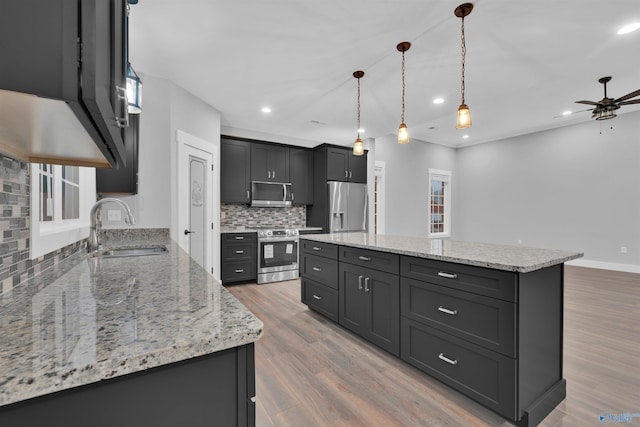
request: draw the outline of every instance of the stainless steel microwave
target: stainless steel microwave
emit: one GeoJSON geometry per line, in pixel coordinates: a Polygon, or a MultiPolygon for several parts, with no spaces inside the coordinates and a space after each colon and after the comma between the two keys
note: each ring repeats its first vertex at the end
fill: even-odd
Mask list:
{"type": "Polygon", "coordinates": [[[290,207],[292,204],[293,197],[290,183],[263,182],[257,181],[252,181],[251,200],[251,207],[290,207]]]}

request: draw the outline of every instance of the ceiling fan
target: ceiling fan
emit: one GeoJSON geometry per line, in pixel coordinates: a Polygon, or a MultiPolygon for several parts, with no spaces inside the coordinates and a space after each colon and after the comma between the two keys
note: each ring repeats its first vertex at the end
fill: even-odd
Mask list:
{"type": "Polygon", "coordinates": [[[615,111],[623,105],[636,104],[640,104],[640,99],[630,100],[628,99],[640,96],[640,89],[616,99],[610,98],[607,97],[607,91],[606,84],[613,78],[609,76],[600,78],[598,81],[604,85],[604,98],[598,102],[584,100],[575,102],[581,104],[594,105],[595,107],[592,111],[592,118],[599,120],[606,120],[616,117],[615,111]]]}

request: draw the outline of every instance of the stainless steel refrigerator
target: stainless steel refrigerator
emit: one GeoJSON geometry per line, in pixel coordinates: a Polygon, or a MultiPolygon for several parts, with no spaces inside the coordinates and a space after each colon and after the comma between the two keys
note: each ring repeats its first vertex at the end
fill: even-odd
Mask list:
{"type": "Polygon", "coordinates": [[[367,231],[368,225],[368,206],[367,184],[332,181],[327,182],[329,195],[329,232],[363,231],[367,231]]]}

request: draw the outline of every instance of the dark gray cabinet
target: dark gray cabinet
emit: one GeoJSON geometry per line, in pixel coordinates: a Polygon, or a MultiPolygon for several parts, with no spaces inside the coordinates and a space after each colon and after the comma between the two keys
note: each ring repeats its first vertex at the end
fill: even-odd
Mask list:
{"type": "Polygon", "coordinates": [[[274,182],[279,182],[288,183],[290,180],[290,173],[289,169],[290,161],[290,157],[289,148],[275,145],[251,143],[251,181],[274,182]]]}
{"type": "Polygon", "coordinates": [[[292,189],[293,204],[298,205],[308,205],[313,203],[313,152],[306,149],[292,149],[290,151],[290,174],[292,189]]]}
{"type": "Polygon", "coordinates": [[[400,309],[399,294],[399,276],[351,264],[340,262],[339,267],[339,323],[349,329],[382,348],[397,356],[400,354],[400,332],[399,317],[400,309]]]}
{"type": "Polygon", "coordinates": [[[257,278],[257,236],[254,231],[249,233],[225,233],[221,234],[221,278],[224,285],[234,282],[254,280],[257,278]]]}
{"type": "MultiPolygon", "coordinates": [[[[44,2],[37,0],[4,3],[0,17],[0,52],[4,58],[0,73],[0,89],[29,94],[66,103],[77,120],[110,165],[119,166],[125,163],[125,147],[122,130],[126,127],[126,103],[125,88],[126,66],[126,36],[125,32],[126,0],[52,0],[44,2]]],[[[53,113],[53,104],[46,104],[52,106],[43,117],[27,119],[46,126],[46,138],[55,138],[57,134],[67,132],[65,144],[60,145],[62,153],[57,153],[57,159],[47,158],[46,140],[34,142],[33,152],[43,151],[40,160],[95,166],[101,164],[97,159],[93,160],[84,159],[78,153],[85,152],[80,146],[84,140],[80,135],[68,133],[67,116],[53,113]]]]}
{"type": "Polygon", "coordinates": [[[354,156],[351,149],[332,147],[329,147],[319,150],[320,155],[326,156],[326,181],[343,181],[363,183],[367,183],[367,152],[362,156],[354,156]]]}
{"type": "Polygon", "coordinates": [[[251,146],[249,142],[222,137],[220,147],[221,154],[220,179],[220,199],[222,203],[250,203],[251,159],[251,146]]]}
{"type": "Polygon", "coordinates": [[[179,362],[161,366],[71,389],[0,407],[0,426],[38,427],[51,425],[62,426],[126,427],[151,426],[163,427],[184,426],[255,426],[255,369],[254,344],[248,344],[179,362]]]}
{"type": "Polygon", "coordinates": [[[96,168],[96,189],[98,194],[126,194],[133,195],[138,193],[138,163],[139,141],[139,124],[141,115],[129,115],[129,126],[125,131],[126,165],[115,168],[96,168]]]}
{"type": "Polygon", "coordinates": [[[332,244],[312,242],[301,239],[300,246],[301,301],[310,308],[338,322],[338,246],[332,244]]]}

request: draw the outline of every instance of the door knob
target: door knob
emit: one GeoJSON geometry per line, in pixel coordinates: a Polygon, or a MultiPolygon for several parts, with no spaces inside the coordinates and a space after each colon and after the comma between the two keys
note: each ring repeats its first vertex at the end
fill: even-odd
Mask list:
{"type": "Polygon", "coordinates": [[[190,231],[187,229],[184,230],[184,235],[189,235],[187,234],[195,233],[194,231],[190,231]]]}

